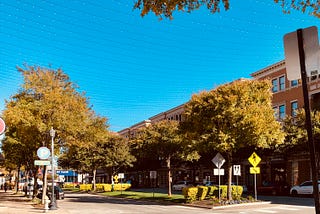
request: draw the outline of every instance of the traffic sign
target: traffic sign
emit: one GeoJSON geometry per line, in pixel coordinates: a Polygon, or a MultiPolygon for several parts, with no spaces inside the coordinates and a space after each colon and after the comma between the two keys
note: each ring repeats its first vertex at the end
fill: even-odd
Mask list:
{"type": "Polygon", "coordinates": [[[248,159],[248,160],[251,164],[254,168],[255,167],[260,163],[261,159],[254,151],[252,154],[248,159]]]}
{"type": "Polygon", "coordinates": [[[124,173],[118,173],[118,177],[119,179],[123,179],[124,177],[124,173]]]}
{"type": "Polygon", "coordinates": [[[46,147],[40,147],[37,151],[37,156],[41,159],[48,159],[50,155],[50,150],[46,147]]]}
{"type": "Polygon", "coordinates": [[[212,161],[216,166],[216,167],[220,169],[225,162],[225,160],[221,154],[220,153],[216,153],[218,154],[212,159],[212,161]]]}
{"type": "Polygon", "coordinates": [[[46,166],[50,165],[50,161],[48,160],[35,160],[34,163],[34,165],[46,166]]]}
{"type": "MultiPolygon", "coordinates": [[[[303,37],[305,61],[307,76],[311,76],[312,73],[319,72],[320,66],[319,42],[318,35],[317,26],[313,26],[303,29],[302,28],[303,37]]],[[[285,58],[285,62],[288,80],[296,80],[301,78],[300,70],[300,61],[298,44],[298,40],[297,31],[295,31],[285,35],[283,39],[284,40],[285,58]]]]}
{"type": "Polygon", "coordinates": [[[4,121],[0,116],[0,135],[4,133],[6,126],[4,121]]]}
{"type": "Polygon", "coordinates": [[[223,177],[224,173],[224,169],[221,169],[217,168],[219,169],[214,169],[214,175],[222,175],[223,177]]]}
{"type": "Polygon", "coordinates": [[[241,176],[241,170],[240,165],[233,165],[233,174],[236,176],[241,176]]]}
{"type": "Polygon", "coordinates": [[[156,179],[157,177],[157,171],[150,171],[150,178],[152,179],[156,179]]]}
{"type": "Polygon", "coordinates": [[[250,174],[260,174],[260,167],[250,167],[250,174]]]}

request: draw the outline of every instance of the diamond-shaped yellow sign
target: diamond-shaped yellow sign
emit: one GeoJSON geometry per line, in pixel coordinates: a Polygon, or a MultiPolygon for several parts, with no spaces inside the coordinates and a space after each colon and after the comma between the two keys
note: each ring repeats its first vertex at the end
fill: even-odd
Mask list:
{"type": "Polygon", "coordinates": [[[251,164],[254,168],[255,167],[260,163],[261,159],[254,151],[252,154],[248,159],[248,160],[251,164]]]}

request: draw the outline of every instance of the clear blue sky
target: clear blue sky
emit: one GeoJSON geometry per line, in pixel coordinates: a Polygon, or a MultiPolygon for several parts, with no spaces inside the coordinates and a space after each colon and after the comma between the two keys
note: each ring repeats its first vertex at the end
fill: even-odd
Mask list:
{"type": "Polygon", "coordinates": [[[15,1],[0,0],[0,110],[4,110],[4,101],[17,92],[22,82],[21,76],[16,70],[16,66],[35,65],[62,69],[70,76],[71,80],[79,85],[81,91],[85,91],[90,99],[90,103],[97,114],[109,118],[110,130],[118,131],[188,101],[193,94],[242,77],[249,78],[251,73],[284,59],[283,35],[299,28],[314,26],[320,27],[320,19],[298,12],[287,15],[282,13],[282,8],[271,0],[255,0],[239,1],[231,0],[231,10],[211,15],[205,8],[189,13],[175,13],[172,21],[164,19],[160,21],[152,13],[142,18],[139,10],[133,10],[133,1],[105,0],[86,1],[38,0],[25,0],[15,1]]]}

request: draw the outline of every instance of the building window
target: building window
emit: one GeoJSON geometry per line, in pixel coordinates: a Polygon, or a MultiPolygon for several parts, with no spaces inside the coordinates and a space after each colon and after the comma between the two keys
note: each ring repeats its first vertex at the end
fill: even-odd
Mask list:
{"type": "Polygon", "coordinates": [[[310,76],[311,81],[316,80],[318,75],[318,71],[316,70],[312,71],[310,73],[311,78],[310,76]]]}
{"type": "Polygon", "coordinates": [[[291,83],[291,87],[299,86],[298,85],[298,80],[292,80],[291,83]]]}
{"type": "Polygon", "coordinates": [[[274,93],[276,92],[285,90],[285,76],[281,76],[281,77],[273,79],[272,82],[272,92],[274,93]]]}
{"type": "Polygon", "coordinates": [[[279,114],[278,107],[273,107],[274,113],[274,117],[278,119],[279,118],[279,114]]]}
{"type": "Polygon", "coordinates": [[[285,113],[285,105],[280,105],[279,108],[279,119],[284,119],[286,114],[285,113]]]}
{"type": "Polygon", "coordinates": [[[285,76],[281,76],[279,79],[279,90],[281,91],[285,90],[285,76]]]}
{"type": "Polygon", "coordinates": [[[273,85],[272,89],[272,92],[278,92],[278,79],[273,79],[272,82],[272,87],[273,85]]]}
{"type": "Polygon", "coordinates": [[[297,101],[293,101],[292,103],[291,101],[291,116],[294,117],[296,116],[297,112],[296,112],[298,108],[298,102],[297,101]]]}

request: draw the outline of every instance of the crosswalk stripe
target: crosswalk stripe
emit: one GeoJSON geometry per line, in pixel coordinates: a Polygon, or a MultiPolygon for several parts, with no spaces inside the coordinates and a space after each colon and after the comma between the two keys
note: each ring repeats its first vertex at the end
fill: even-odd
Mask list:
{"type": "Polygon", "coordinates": [[[256,212],[267,213],[277,213],[277,211],[275,211],[267,209],[258,209],[260,210],[255,210],[256,212]]]}

